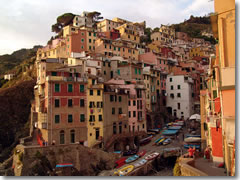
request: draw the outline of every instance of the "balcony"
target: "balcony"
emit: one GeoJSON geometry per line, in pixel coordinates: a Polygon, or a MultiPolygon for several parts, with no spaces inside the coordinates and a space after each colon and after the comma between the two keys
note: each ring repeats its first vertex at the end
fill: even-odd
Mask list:
{"type": "Polygon", "coordinates": [[[46,81],[63,81],[64,79],[64,77],[60,76],[47,76],[46,79],[46,81]]]}
{"type": "Polygon", "coordinates": [[[138,122],[143,122],[144,118],[143,117],[139,117],[138,120],[138,122]]]}

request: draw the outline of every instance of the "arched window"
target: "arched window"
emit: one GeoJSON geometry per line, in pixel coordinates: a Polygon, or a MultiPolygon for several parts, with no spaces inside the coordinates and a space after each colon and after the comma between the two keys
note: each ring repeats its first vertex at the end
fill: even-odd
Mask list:
{"type": "Polygon", "coordinates": [[[75,130],[71,130],[70,133],[70,143],[75,143],[75,130]]]}
{"type": "Polygon", "coordinates": [[[64,132],[62,129],[60,132],[60,144],[64,144],[65,142],[65,138],[64,135],[65,137],[64,132]]]}

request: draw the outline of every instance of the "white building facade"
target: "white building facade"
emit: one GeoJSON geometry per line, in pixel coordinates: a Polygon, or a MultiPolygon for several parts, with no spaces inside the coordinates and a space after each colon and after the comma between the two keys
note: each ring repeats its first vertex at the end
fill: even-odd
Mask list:
{"type": "Polygon", "coordinates": [[[167,102],[167,106],[168,110],[172,113],[172,115],[178,118],[182,118],[186,120],[188,118],[194,113],[194,97],[193,86],[193,82],[192,78],[184,75],[178,75],[174,76],[172,75],[168,75],[167,78],[166,82],[167,102]]]}

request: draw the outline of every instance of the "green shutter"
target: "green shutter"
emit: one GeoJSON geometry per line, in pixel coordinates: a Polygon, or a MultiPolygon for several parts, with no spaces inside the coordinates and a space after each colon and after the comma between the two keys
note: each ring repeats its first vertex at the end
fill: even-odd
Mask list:
{"type": "Polygon", "coordinates": [[[55,92],[60,92],[60,85],[59,84],[55,84],[55,92]]]}
{"type": "Polygon", "coordinates": [[[52,76],[57,76],[57,72],[52,72],[52,74],[51,72],[52,76]]]}
{"type": "Polygon", "coordinates": [[[137,68],[135,68],[135,74],[137,74],[137,68]]]}
{"type": "Polygon", "coordinates": [[[120,69],[117,70],[118,75],[120,75],[120,69]]]}
{"type": "Polygon", "coordinates": [[[73,92],[73,85],[72,84],[68,84],[68,92],[73,92]]]}
{"type": "Polygon", "coordinates": [[[85,116],[86,115],[82,114],[80,116],[80,122],[84,122],[85,120],[85,116]]]}
{"type": "Polygon", "coordinates": [[[80,92],[84,92],[84,85],[80,85],[80,92]]]}
{"type": "Polygon", "coordinates": [[[59,123],[60,121],[60,115],[55,115],[55,123],[59,123]]]}
{"type": "Polygon", "coordinates": [[[72,115],[68,115],[68,122],[71,123],[73,122],[73,118],[72,115]]]}
{"type": "Polygon", "coordinates": [[[141,75],[141,69],[139,69],[139,75],[141,75]]]}

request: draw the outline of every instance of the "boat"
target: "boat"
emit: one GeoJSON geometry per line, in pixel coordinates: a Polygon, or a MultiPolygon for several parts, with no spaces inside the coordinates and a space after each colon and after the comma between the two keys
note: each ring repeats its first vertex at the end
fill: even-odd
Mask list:
{"type": "Polygon", "coordinates": [[[134,166],[133,165],[129,165],[125,167],[124,167],[119,170],[114,172],[114,174],[116,174],[120,176],[124,176],[128,175],[132,170],[133,172],[134,166]]]}
{"type": "Polygon", "coordinates": [[[139,152],[136,154],[140,157],[144,156],[146,154],[146,150],[143,150],[139,152]]]}
{"type": "Polygon", "coordinates": [[[158,146],[162,144],[163,142],[163,140],[164,142],[166,138],[162,138],[156,145],[158,146]]]}
{"type": "Polygon", "coordinates": [[[133,164],[135,168],[142,166],[147,163],[147,160],[146,159],[142,159],[138,161],[133,164]]]}
{"type": "Polygon", "coordinates": [[[151,154],[150,154],[144,158],[147,160],[151,160],[157,157],[158,155],[159,157],[159,153],[155,152],[151,154]]]}
{"type": "Polygon", "coordinates": [[[121,158],[115,162],[116,166],[116,168],[119,168],[125,164],[125,160],[128,158],[125,157],[123,157],[121,158]]]}
{"type": "Polygon", "coordinates": [[[186,137],[201,137],[201,135],[199,135],[187,134],[186,137]]]}
{"type": "Polygon", "coordinates": [[[151,136],[153,135],[149,136],[140,140],[139,143],[141,145],[142,145],[146,144],[150,142],[153,136],[151,136]]]}
{"type": "Polygon", "coordinates": [[[200,142],[201,142],[201,138],[199,137],[188,137],[183,140],[187,143],[200,142]]]}
{"type": "Polygon", "coordinates": [[[187,149],[190,147],[194,148],[195,146],[196,149],[200,149],[200,145],[190,144],[184,144],[184,148],[187,149]]]}
{"type": "Polygon", "coordinates": [[[157,134],[161,131],[158,129],[148,129],[147,132],[155,132],[153,133],[157,134]]]}
{"type": "Polygon", "coordinates": [[[171,143],[171,139],[169,138],[168,138],[164,140],[162,144],[165,145],[170,144],[171,143]]]}
{"type": "Polygon", "coordinates": [[[127,156],[136,154],[138,151],[138,149],[134,149],[132,150],[124,151],[123,154],[123,156],[127,156]]]}
{"type": "Polygon", "coordinates": [[[134,155],[130,157],[125,160],[126,163],[130,163],[138,159],[140,157],[138,155],[134,155]]]}
{"type": "Polygon", "coordinates": [[[155,145],[162,139],[164,138],[162,137],[159,138],[152,144],[155,145]]]}
{"type": "Polygon", "coordinates": [[[71,163],[65,163],[61,164],[57,164],[56,167],[56,168],[61,167],[73,167],[73,164],[71,163]]]}

